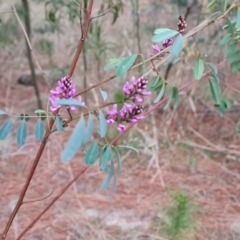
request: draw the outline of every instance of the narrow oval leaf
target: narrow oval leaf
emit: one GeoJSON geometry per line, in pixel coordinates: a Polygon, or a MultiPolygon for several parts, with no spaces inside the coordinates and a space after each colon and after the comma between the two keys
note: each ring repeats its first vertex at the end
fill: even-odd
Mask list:
{"type": "Polygon", "coordinates": [[[121,156],[117,149],[118,148],[113,148],[113,151],[116,156],[117,160],[118,170],[120,173],[122,170],[122,163],[121,156]]]}
{"type": "MultiPolygon", "coordinates": [[[[169,29],[165,29],[161,31],[158,31],[160,32],[156,34],[156,35],[151,38],[153,39],[151,39],[153,43],[158,43],[173,37],[178,34],[179,34],[179,32],[174,30],[169,29]]],[[[157,32],[156,29],[155,31],[157,32]]]]}
{"type": "Polygon", "coordinates": [[[238,7],[237,12],[236,26],[236,28],[237,30],[240,26],[240,7],[238,7]]]}
{"type": "Polygon", "coordinates": [[[216,0],[212,0],[207,6],[208,10],[209,9],[215,5],[216,4],[216,0]]]}
{"type": "Polygon", "coordinates": [[[105,179],[100,188],[101,193],[102,192],[106,190],[110,184],[111,180],[114,175],[114,168],[112,165],[108,173],[108,174],[105,179]]]}
{"type": "Polygon", "coordinates": [[[79,148],[82,146],[84,138],[85,132],[85,125],[84,118],[82,115],[74,130],[68,142],[65,147],[61,157],[61,161],[64,163],[66,163],[70,161],[75,155],[79,148]]]}
{"type": "Polygon", "coordinates": [[[165,111],[169,106],[170,106],[171,102],[173,99],[173,93],[174,95],[173,87],[171,87],[170,91],[170,95],[167,103],[164,108],[165,111]]]}
{"type": "Polygon", "coordinates": [[[7,120],[2,126],[0,130],[0,140],[5,140],[10,132],[12,127],[12,120],[11,118],[7,120]]]}
{"type": "Polygon", "coordinates": [[[5,115],[6,113],[4,111],[0,109],[0,115],[5,115]]]}
{"type": "Polygon", "coordinates": [[[234,34],[234,29],[233,25],[231,21],[227,16],[226,19],[226,23],[228,26],[228,28],[227,28],[230,34],[234,34]]]}
{"type": "Polygon", "coordinates": [[[121,148],[125,148],[136,152],[137,153],[139,153],[137,149],[131,146],[125,145],[118,145],[117,147],[121,148]]]}
{"type": "Polygon", "coordinates": [[[179,34],[175,41],[174,42],[172,47],[170,51],[171,55],[172,53],[173,58],[177,58],[182,49],[183,43],[183,38],[182,34],[179,34]]]}
{"type": "Polygon", "coordinates": [[[39,118],[35,127],[35,137],[37,141],[41,141],[43,139],[45,131],[45,129],[43,121],[40,119],[39,118]]]}
{"type": "Polygon", "coordinates": [[[133,54],[129,56],[124,59],[120,64],[117,69],[116,74],[117,77],[121,77],[125,75],[131,67],[132,67],[136,60],[138,55],[137,54],[133,54]]]}
{"type": "Polygon", "coordinates": [[[218,69],[217,68],[213,63],[207,62],[206,63],[211,70],[216,74],[218,73],[218,69]]]}
{"type": "Polygon", "coordinates": [[[75,106],[86,107],[85,103],[79,101],[75,99],[59,99],[61,100],[57,100],[53,103],[56,105],[64,105],[68,106],[72,105],[70,106],[75,106]]]}
{"type": "Polygon", "coordinates": [[[100,157],[100,166],[102,171],[108,171],[109,168],[109,164],[112,160],[113,159],[112,148],[109,146],[105,147],[105,145],[102,149],[102,153],[100,157]]]}
{"type": "Polygon", "coordinates": [[[95,142],[93,143],[92,143],[90,147],[89,147],[85,156],[85,157],[84,161],[86,165],[90,166],[94,165],[98,157],[99,149],[99,147],[97,143],[95,142]]]}
{"type": "Polygon", "coordinates": [[[104,101],[105,102],[107,100],[108,96],[107,92],[100,89],[101,94],[104,101]]]}
{"type": "Polygon", "coordinates": [[[84,141],[85,145],[91,138],[93,131],[94,125],[93,118],[92,114],[89,114],[88,123],[85,133],[84,141]]]}
{"type": "Polygon", "coordinates": [[[62,125],[62,120],[58,117],[56,117],[55,121],[55,125],[58,132],[63,132],[64,130],[63,126],[62,125]]]}
{"type": "Polygon", "coordinates": [[[222,38],[220,42],[220,46],[223,46],[229,43],[232,39],[232,34],[228,33],[230,34],[227,34],[222,38]]]}
{"type": "Polygon", "coordinates": [[[221,91],[218,81],[214,78],[210,77],[209,79],[210,89],[214,100],[217,105],[219,105],[221,101],[221,91]]]}
{"type": "Polygon", "coordinates": [[[101,138],[104,138],[106,136],[107,130],[107,124],[106,119],[102,111],[100,110],[99,109],[99,114],[100,128],[100,132],[99,130],[101,138]]]}
{"type": "Polygon", "coordinates": [[[178,107],[179,101],[179,96],[178,89],[175,87],[173,87],[173,94],[174,108],[176,109],[178,107]]]}
{"type": "Polygon", "coordinates": [[[155,34],[160,34],[165,32],[169,30],[172,30],[167,28],[162,28],[160,29],[155,29],[154,34],[157,35],[155,34]]]}
{"type": "Polygon", "coordinates": [[[110,59],[110,63],[105,66],[104,69],[106,71],[111,69],[114,68],[118,67],[120,64],[125,58],[120,58],[118,59],[110,59]]]}
{"type": "Polygon", "coordinates": [[[17,141],[18,145],[22,146],[23,145],[25,144],[27,136],[27,124],[25,120],[22,120],[20,125],[18,129],[17,136],[17,141]]]}
{"type": "Polygon", "coordinates": [[[165,92],[166,87],[166,83],[164,80],[161,88],[161,91],[159,93],[157,97],[154,101],[154,103],[156,103],[160,101],[163,96],[165,92]]]}
{"type": "Polygon", "coordinates": [[[198,57],[195,62],[194,67],[194,76],[196,80],[200,80],[202,77],[204,70],[204,63],[202,59],[203,58],[198,57]]]}
{"type": "Polygon", "coordinates": [[[224,0],[223,11],[225,12],[227,8],[227,5],[229,0],[224,0]]]}
{"type": "Polygon", "coordinates": [[[222,12],[220,11],[218,11],[214,13],[207,18],[208,21],[213,21],[214,20],[222,14],[222,12]]]}

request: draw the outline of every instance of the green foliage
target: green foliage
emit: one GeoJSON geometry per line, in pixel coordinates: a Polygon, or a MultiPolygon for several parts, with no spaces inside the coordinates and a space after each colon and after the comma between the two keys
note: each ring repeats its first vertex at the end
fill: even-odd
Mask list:
{"type": "Polygon", "coordinates": [[[114,171],[114,167],[112,166],[111,166],[109,171],[108,172],[108,173],[105,179],[100,188],[100,191],[105,191],[108,187],[110,184],[111,180],[115,173],[114,171]]]}
{"type": "Polygon", "coordinates": [[[56,117],[55,121],[55,125],[58,132],[63,132],[64,130],[62,125],[63,123],[62,124],[62,119],[58,117],[56,117]]]}
{"type": "Polygon", "coordinates": [[[21,146],[25,144],[27,136],[27,124],[26,120],[22,120],[17,132],[17,142],[19,146],[21,146]]]}
{"type": "Polygon", "coordinates": [[[178,240],[185,239],[184,234],[185,233],[189,231],[192,231],[193,225],[193,221],[192,216],[194,212],[194,207],[189,198],[185,193],[177,193],[173,195],[173,202],[172,206],[166,207],[166,214],[167,220],[165,224],[164,228],[171,238],[171,240],[178,240]]]}
{"type": "Polygon", "coordinates": [[[114,101],[117,102],[118,110],[119,110],[123,107],[123,103],[125,99],[125,96],[123,92],[119,90],[115,92],[114,95],[114,101]]]}
{"type": "Polygon", "coordinates": [[[93,132],[94,124],[93,118],[92,114],[89,114],[87,127],[85,132],[84,141],[85,144],[90,140],[93,132]]]}
{"type": "Polygon", "coordinates": [[[12,118],[11,118],[7,120],[2,126],[0,130],[0,140],[5,140],[9,134],[12,128],[12,122],[13,124],[12,118]]]}
{"type": "Polygon", "coordinates": [[[95,164],[96,160],[97,160],[99,151],[99,147],[97,143],[95,142],[93,143],[92,143],[90,147],[89,147],[85,156],[85,160],[84,160],[86,165],[90,166],[95,164]]]}
{"type": "Polygon", "coordinates": [[[99,118],[100,126],[99,132],[102,139],[103,138],[106,136],[107,130],[107,124],[106,119],[102,111],[100,110],[98,110],[99,114],[99,118]]]}
{"type": "Polygon", "coordinates": [[[178,89],[175,87],[171,87],[170,90],[170,95],[167,103],[164,108],[165,109],[167,109],[170,105],[173,100],[174,103],[174,108],[178,108],[177,107],[179,103],[179,98],[178,89]]]}
{"type": "Polygon", "coordinates": [[[39,141],[43,140],[44,134],[45,133],[45,129],[43,121],[39,118],[35,127],[35,137],[37,141],[39,141]]]}
{"type": "Polygon", "coordinates": [[[154,32],[155,35],[152,38],[152,42],[154,43],[158,43],[173,37],[177,35],[178,33],[179,35],[178,31],[165,28],[160,28],[162,29],[156,29],[154,32]]]}
{"type": "Polygon", "coordinates": [[[58,105],[67,106],[71,106],[69,105],[73,106],[86,107],[85,105],[86,104],[75,99],[59,99],[61,100],[57,100],[53,103],[55,104],[58,105]]]}
{"type": "Polygon", "coordinates": [[[119,67],[120,63],[126,58],[120,58],[118,59],[110,59],[109,62],[104,68],[105,71],[118,67],[119,67]]]}
{"type": "Polygon", "coordinates": [[[75,155],[84,142],[85,127],[85,123],[84,118],[82,115],[76,126],[71,136],[63,151],[61,159],[63,163],[66,163],[70,161],[75,155]]]}
{"type": "Polygon", "coordinates": [[[161,80],[162,84],[160,85],[161,89],[157,97],[154,101],[154,103],[155,103],[159,102],[162,98],[165,92],[166,88],[166,82],[163,80],[161,80]]]}
{"type": "Polygon", "coordinates": [[[104,146],[104,148],[103,146],[101,150],[100,163],[100,169],[105,172],[109,171],[110,167],[110,164],[113,158],[113,154],[111,146],[104,146]]]}
{"type": "Polygon", "coordinates": [[[123,77],[129,70],[133,65],[134,64],[136,60],[138,55],[137,54],[133,54],[127,57],[122,61],[121,62],[118,67],[116,72],[116,76],[119,77],[123,77]]]}
{"type": "Polygon", "coordinates": [[[179,34],[174,42],[172,47],[170,51],[170,52],[172,55],[172,57],[173,59],[178,57],[178,56],[182,49],[183,43],[183,38],[182,34],[179,34]]]}
{"type": "Polygon", "coordinates": [[[196,80],[200,80],[202,77],[204,70],[204,63],[202,58],[200,57],[198,57],[195,62],[194,67],[194,77],[196,80]]]}
{"type": "Polygon", "coordinates": [[[122,163],[121,156],[117,149],[118,148],[114,148],[112,149],[117,159],[118,169],[119,172],[123,171],[122,170],[122,163]]]}
{"type": "Polygon", "coordinates": [[[107,92],[100,89],[101,95],[105,103],[106,99],[107,101],[108,96],[107,92]]]}

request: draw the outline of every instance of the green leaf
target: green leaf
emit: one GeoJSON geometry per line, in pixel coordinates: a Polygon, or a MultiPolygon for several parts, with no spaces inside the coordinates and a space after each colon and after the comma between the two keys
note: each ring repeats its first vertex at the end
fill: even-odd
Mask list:
{"type": "Polygon", "coordinates": [[[12,120],[11,118],[5,122],[2,126],[0,130],[0,140],[5,140],[10,132],[12,127],[12,120]]]}
{"type": "Polygon", "coordinates": [[[218,81],[214,78],[210,77],[209,79],[210,89],[214,100],[217,105],[219,105],[221,101],[221,91],[218,81]]]}
{"type": "Polygon", "coordinates": [[[208,9],[212,8],[216,3],[216,0],[212,0],[207,6],[208,9]]]}
{"type": "Polygon", "coordinates": [[[211,70],[216,74],[218,73],[218,69],[217,68],[213,63],[207,62],[206,63],[211,70]]]}
{"type": "Polygon", "coordinates": [[[204,70],[204,63],[202,59],[203,58],[198,57],[195,62],[194,67],[194,76],[196,80],[200,80],[202,77],[204,70]]]}
{"type": "Polygon", "coordinates": [[[104,101],[105,102],[107,100],[108,96],[107,92],[100,89],[101,94],[104,101]]]}
{"type": "Polygon", "coordinates": [[[75,106],[86,107],[85,103],[79,101],[75,99],[59,99],[61,100],[57,100],[53,103],[56,105],[60,105],[75,106]]]}
{"type": "Polygon", "coordinates": [[[113,148],[113,151],[116,156],[117,160],[118,167],[118,171],[121,172],[122,170],[122,163],[121,156],[117,149],[118,148],[113,148]]]}
{"type": "Polygon", "coordinates": [[[22,146],[23,145],[25,144],[27,136],[27,124],[25,120],[22,120],[20,125],[18,129],[17,136],[17,141],[18,145],[22,146]]]}
{"type": "Polygon", "coordinates": [[[173,97],[172,98],[174,102],[174,108],[176,109],[178,106],[179,102],[179,98],[178,89],[175,87],[172,88],[173,93],[173,97]]]}
{"type": "Polygon", "coordinates": [[[137,54],[133,54],[129,56],[124,59],[120,64],[117,69],[116,74],[117,77],[122,77],[127,73],[130,68],[131,70],[132,65],[134,64],[136,60],[138,55],[137,54]]]}
{"type": "Polygon", "coordinates": [[[233,41],[235,42],[230,43],[227,48],[226,51],[226,55],[229,57],[238,51],[239,51],[237,42],[233,41]]]}
{"type": "Polygon", "coordinates": [[[118,145],[117,147],[121,148],[125,148],[136,152],[137,153],[139,153],[137,149],[131,146],[125,145],[118,145]]]}
{"type": "Polygon", "coordinates": [[[230,65],[234,63],[235,62],[239,61],[240,59],[240,52],[239,51],[233,54],[228,58],[228,62],[230,65]]]}
{"type": "Polygon", "coordinates": [[[2,110],[0,110],[0,115],[5,115],[6,113],[2,110]]]}
{"type": "Polygon", "coordinates": [[[223,46],[229,43],[232,39],[232,34],[230,33],[226,35],[221,39],[220,44],[220,46],[223,46]]]}
{"type": "Polygon", "coordinates": [[[236,25],[236,29],[240,28],[240,7],[238,7],[237,12],[236,25]]]}
{"type": "Polygon", "coordinates": [[[231,21],[227,16],[226,18],[226,22],[228,26],[228,28],[227,28],[230,34],[234,34],[234,29],[233,25],[231,21]]]}
{"type": "Polygon", "coordinates": [[[154,101],[154,103],[156,103],[160,101],[163,96],[165,92],[166,87],[166,83],[163,79],[163,81],[160,92],[159,93],[157,97],[154,101]]]}
{"type": "Polygon", "coordinates": [[[35,137],[37,141],[41,141],[43,139],[45,131],[45,128],[42,120],[40,119],[39,118],[35,127],[35,137]]]}
{"type": "Polygon", "coordinates": [[[95,142],[91,144],[87,151],[85,156],[85,160],[84,160],[86,165],[90,166],[94,165],[98,157],[99,149],[98,143],[96,142],[95,142]]]}
{"type": "Polygon", "coordinates": [[[154,35],[155,33],[156,35],[152,37],[152,42],[154,43],[158,43],[173,37],[178,34],[179,34],[179,32],[174,30],[168,29],[164,28],[166,29],[158,29],[154,31],[154,35]]]}
{"type": "Polygon", "coordinates": [[[98,112],[99,110],[99,114],[100,128],[100,132],[99,130],[101,138],[104,138],[106,136],[107,130],[107,124],[106,119],[102,111],[99,109],[98,112]]]}
{"type": "Polygon", "coordinates": [[[89,114],[88,122],[85,134],[84,141],[85,144],[90,140],[93,132],[94,125],[93,118],[92,114],[89,114]]]}
{"type": "Polygon", "coordinates": [[[222,14],[222,12],[220,11],[218,11],[214,13],[207,18],[208,21],[213,21],[214,20],[222,14]]]}
{"type": "Polygon", "coordinates": [[[109,163],[111,162],[113,158],[112,149],[110,146],[106,146],[108,147],[103,147],[102,149],[102,153],[100,157],[100,166],[102,171],[108,171],[109,167],[109,163]]]}
{"type": "Polygon", "coordinates": [[[102,192],[106,190],[110,184],[111,180],[114,175],[114,166],[111,166],[110,171],[109,170],[108,174],[105,179],[100,188],[101,193],[102,192]]]}
{"type": "Polygon", "coordinates": [[[175,41],[174,42],[172,47],[170,51],[171,55],[172,53],[173,58],[177,58],[182,49],[183,43],[183,38],[182,34],[179,34],[175,41]]]}
{"type": "Polygon", "coordinates": [[[224,0],[223,11],[225,12],[227,9],[228,0],[224,0]]]}
{"type": "Polygon", "coordinates": [[[168,107],[169,107],[171,102],[173,99],[174,92],[173,87],[171,87],[170,92],[170,97],[169,95],[168,101],[164,108],[165,111],[168,107]]]}
{"type": "Polygon", "coordinates": [[[109,70],[113,68],[119,67],[120,63],[126,58],[120,58],[118,59],[110,59],[110,63],[105,66],[104,69],[105,71],[109,70]]]}
{"type": "Polygon", "coordinates": [[[55,121],[55,125],[58,132],[63,132],[64,130],[63,126],[62,125],[62,120],[58,117],[56,117],[55,121]]]}
{"type": "Polygon", "coordinates": [[[161,87],[163,83],[163,81],[164,80],[160,79],[160,76],[156,76],[152,78],[151,78],[149,82],[148,83],[147,89],[145,89],[152,92],[155,91],[160,90],[161,87]]]}
{"type": "Polygon", "coordinates": [[[235,62],[231,65],[231,69],[233,73],[235,73],[239,71],[240,69],[240,61],[236,62],[235,62]]]}
{"type": "Polygon", "coordinates": [[[69,162],[75,155],[80,147],[82,146],[84,138],[85,128],[85,124],[83,115],[82,115],[75,128],[68,142],[65,147],[61,157],[62,162],[65,163],[69,162]]]}
{"type": "Polygon", "coordinates": [[[37,110],[35,110],[35,114],[38,116],[42,115],[40,114],[45,114],[47,113],[43,110],[39,109],[37,110]]]}

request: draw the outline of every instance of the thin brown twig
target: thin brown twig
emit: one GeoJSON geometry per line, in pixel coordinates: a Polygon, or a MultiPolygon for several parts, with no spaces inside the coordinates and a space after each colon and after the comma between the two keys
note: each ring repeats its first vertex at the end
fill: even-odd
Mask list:
{"type": "Polygon", "coordinates": [[[113,5],[107,10],[103,13],[97,16],[93,17],[91,17],[91,20],[101,17],[105,15],[113,9],[116,5],[115,3],[114,5],[113,5]]]}
{"type": "Polygon", "coordinates": [[[51,207],[70,187],[88,168],[89,167],[85,167],[64,187],[61,191],[48,205],[31,223],[26,227],[18,237],[16,240],[18,240],[22,238],[35,224],[51,207]]]}
{"type": "Polygon", "coordinates": [[[49,87],[50,89],[51,87],[48,81],[46,76],[37,60],[31,44],[27,34],[23,25],[17,13],[14,3],[12,1],[13,12],[15,15],[24,34],[26,40],[28,44],[30,50],[35,62],[37,65],[45,81],[49,87]]]}
{"type": "Polygon", "coordinates": [[[53,191],[52,189],[51,191],[46,197],[39,199],[33,200],[25,201],[21,204],[31,203],[35,202],[42,201],[48,198],[52,195],[53,191]]]}
{"type": "Polygon", "coordinates": [[[14,10],[5,10],[7,11],[0,12],[0,14],[10,13],[14,13],[14,10]]]}

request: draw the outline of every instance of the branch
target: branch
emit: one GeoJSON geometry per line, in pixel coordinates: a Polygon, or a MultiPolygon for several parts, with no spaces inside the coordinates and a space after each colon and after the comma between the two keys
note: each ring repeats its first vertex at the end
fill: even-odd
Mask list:
{"type": "MultiPolygon", "coordinates": [[[[34,161],[24,186],[20,194],[19,198],[15,207],[13,211],[10,216],[5,228],[1,236],[0,237],[1,240],[5,239],[14,219],[20,208],[23,202],[23,200],[27,191],[38,164],[46,145],[49,135],[54,124],[54,119],[51,119],[48,130],[46,132],[43,140],[42,141],[37,154],[34,161]]],[[[80,54],[88,31],[91,20],[91,14],[94,0],[90,0],[89,6],[88,8],[86,20],[84,25],[85,29],[83,38],[80,40],[79,45],[69,72],[69,76],[71,77],[74,71],[80,54]],[[83,41],[81,40],[84,39],[83,41]]],[[[16,10],[14,5],[12,2],[12,6],[15,12],[14,12],[22,28],[30,48],[33,55],[34,56],[30,42],[28,38],[25,30],[17,14],[16,15],[16,10]]],[[[53,115],[55,115],[54,116],[58,114],[59,110],[56,110],[53,115]]]]}
{"type": "Polygon", "coordinates": [[[113,7],[111,7],[103,13],[97,16],[91,18],[91,20],[101,17],[105,15],[113,9],[116,5],[115,3],[114,5],[111,6],[113,7]]]}
{"type": "MultiPolygon", "coordinates": [[[[66,191],[85,171],[90,167],[88,166],[82,170],[66,185],[58,196],[54,198],[48,206],[34,219],[20,235],[16,240],[18,240],[22,238],[28,230],[30,230],[34,225],[50,208],[66,191]]],[[[165,98],[155,105],[149,110],[145,113],[145,117],[162,105],[168,101],[169,97],[167,97],[165,98]]],[[[116,144],[118,140],[132,128],[136,123],[132,123],[134,124],[129,125],[129,127],[117,137],[109,144],[112,145],[116,144]]],[[[191,85],[198,83],[198,81],[194,80],[192,80],[190,81],[178,89],[179,93],[180,92],[187,88],[191,85]]],[[[226,64],[227,62],[227,60],[225,60],[218,64],[218,68],[220,68],[226,64]]],[[[209,75],[211,71],[207,71],[209,72],[205,72],[202,78],[207,76],[209,75]]]]}
{"type": "Polygon", "coordinates": [[[31,203],[35,202],[42,201],[48,198],[52,195],[53,191],[53,190],[49,193],[51,194],[49,194],[45,197],[40,199],[27,201],[23,202],[22,203],[22,204],[31,203]]]}
{"type": "Polygon", "coordinates": [[[51,207],[60,197],[64,194],[77,179],[89,168],[87,167],[86,167],[80,171],[64,188],[62,190],[48,205],[32,222],[26,227],[16,240],[18,240],[22,238],[35,224],[51,207]]]}

